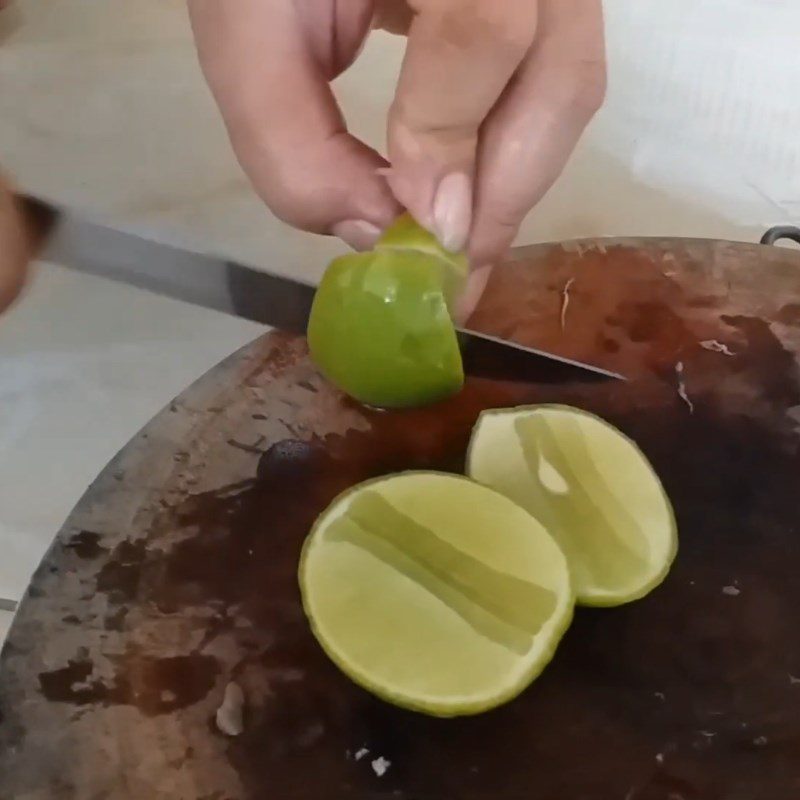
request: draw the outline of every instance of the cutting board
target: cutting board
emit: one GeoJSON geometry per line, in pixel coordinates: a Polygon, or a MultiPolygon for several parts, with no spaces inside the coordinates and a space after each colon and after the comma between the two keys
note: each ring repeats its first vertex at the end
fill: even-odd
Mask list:
{"type": "Polygon", "coordinates": [[[304,340],[272,333],[229,358],[176,399],[119,453],[82,498],[35,574],[4,649],[0,669],[0,795],[3,800],[274,800],[479,800],[798,800],[800,781],[800,253],[786,249],[697,240],[603,240],[526,248],[496,272],[473,322],[479,329],[618,370],[631,378],[627,384],[540,386],[470,380],[460,396],[432,408],[405,412],[366,411],[325,383],[310,362],[304,340]],[[295,573],[301,544],[315,517],[338,492],[371,476],[412,468],[461,470],[471,426],[482,408],[551,401],[578,405],[606,417],[639,443],[658,471],[676,508],[681,551],[666,584],[640,603],[614,610],[580,610],[549,669],[521,697],[499,710],[469,719],[438,720],[392,708],[354,686],[327,660],[311,636],[301,610],[295,573]],[[230,683],[243,693],[243,731],[236,737],[221,733],[215,717],[230,683]]]}

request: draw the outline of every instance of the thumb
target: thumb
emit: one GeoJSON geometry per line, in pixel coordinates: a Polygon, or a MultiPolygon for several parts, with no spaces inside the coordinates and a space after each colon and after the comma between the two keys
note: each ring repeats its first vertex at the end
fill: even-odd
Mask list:
{"type": "Polygon", "coordinates": [[[388,140],[391,169],[387,178],[396,197],[422,225],[435,234],[447,250],[462,250],[468,239],[472,222],[475,163],[480,128],[534,41],[538,4],[531,0],[430,0],[418,3],[419,12],[409,27],[407,50],[389,120],[388,140]]]}

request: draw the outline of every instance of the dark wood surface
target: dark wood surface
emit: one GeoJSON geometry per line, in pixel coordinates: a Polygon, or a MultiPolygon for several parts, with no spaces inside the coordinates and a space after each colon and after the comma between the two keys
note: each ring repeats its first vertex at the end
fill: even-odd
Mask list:
{"type": "Polygon", "coordinates": [[[215,368],[161,413],[104,470],[71,515],[36,573],[7,640],[0,665],[0,799],[163,800],[375,800],[798,800],[800,791],[800,256],[796,251],[709,241],[608,240],[528,248],[496,273],[474,321],[481,329],[624,372],[631,382],[596,386],[527,386],[471,381],[460,396],[434,408],[398,413],[371,412],[346,401],[316,374],[301,339],[269,334],[215,368]],[[638,441],[656,466],[676,507],[682,547],[672,573],[660,590],[638,604],[612,611],[580,610],[551,667],[522,697],[496,712],[470,719],[443,721],[399,711],[358,690],[328,662],[311,637],[301,611],[295,577],[300,544],[315,516],[340,490],[364,478],[407,468],[461,469],[470,428],[481,408],[537,401],[571,402],[602,414],[638,441]],[[244,691],[244,731],[236,738],[220,734],[213,718],[230,681],[244,691]],[[392,763],[381,778],[372,767],[379,756],[392,763]]]}

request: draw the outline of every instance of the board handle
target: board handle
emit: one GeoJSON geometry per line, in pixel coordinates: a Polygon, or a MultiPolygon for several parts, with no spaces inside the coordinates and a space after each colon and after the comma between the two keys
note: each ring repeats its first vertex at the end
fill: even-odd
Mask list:
{"type": "Polygon", "coordinates": [[[771,246],[782,240],[790,240],[800,244],[800,228],[793,226],[775,226],[767,231],[761,239],[761,244],[771,246]]]}

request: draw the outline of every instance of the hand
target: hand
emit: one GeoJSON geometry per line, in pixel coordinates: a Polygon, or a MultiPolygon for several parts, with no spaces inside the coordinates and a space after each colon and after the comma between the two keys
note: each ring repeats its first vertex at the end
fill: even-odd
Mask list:
{"type": "Polygon", "coordinates": [[[451,250],[468,247],[474,267],[490,264],[505,255],[523,219],[559,175],[582,132],[605,97],[605,56],[601,0],[329,0],[188,0],[202,67],[222,112],[239,159],[263,199],[280,218],[301,229],[338,235],[356,248],[367,248],[404,206],[451,250]],[[408,35],[407,51],[388,122],[388,164],[380,155],[349,134],[329,85],[355,58],[372,24],[408,35]]]}
{"type": "MultiPolygon", "coordinates": [[[[12,194],[10,187],[0,173],[0,312],[4,311],[13,301],[21,291],[25,276],[27,265],[31,255],[28,232],[22,213],[12,194]]],[[[7,0],[0,0],[0,11],[9,4],[7,0]]]]}
{"type": "Polygon", "coordinates": [[[24,282],[27,266],[32,254],[31,232],[19,206],[8,185],[0,174],[0,312],[4,311],[20,293],[24,282]]]}

